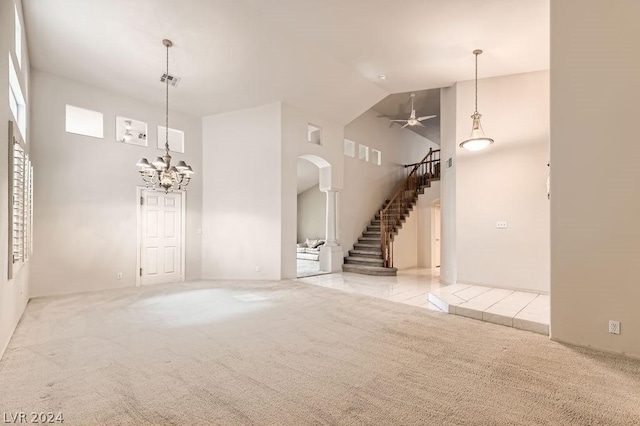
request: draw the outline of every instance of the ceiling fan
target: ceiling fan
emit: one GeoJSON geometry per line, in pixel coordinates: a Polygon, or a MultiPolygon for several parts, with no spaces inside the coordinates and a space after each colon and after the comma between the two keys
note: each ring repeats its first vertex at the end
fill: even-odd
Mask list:
{"type": "Polygon", "coordinates": [[[436,115],[424,116],[416,118],[416,112],[414,107],[414,103],[415,93],[410,94],[411,100],[411,116],[407,119],[392,119],[389,121],[396,122],[404,122],[406,123],[402,128],[409,126],[415,126],[426,127],[420,122],[436,117],[436,115]]]}

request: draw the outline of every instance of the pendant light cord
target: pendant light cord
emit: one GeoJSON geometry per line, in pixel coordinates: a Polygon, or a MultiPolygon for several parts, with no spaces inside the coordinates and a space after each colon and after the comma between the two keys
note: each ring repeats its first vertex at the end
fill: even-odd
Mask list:
{"type": "Polygon", "coordinates": [[[474,52],[475,56],[475,110],[474,114],[478,114],[478,53],[474,52]]]}
{"type": "Polygon", "coordinates": [[[169,100],[169,95],[168,97],[169,89],[169,46],[167,43],[166,48],[166,75],[165,79],[166,87],[166,98],[165,121],[165,148],[167,153],[169,152],[168,133],[168,122],[169,100]]]}

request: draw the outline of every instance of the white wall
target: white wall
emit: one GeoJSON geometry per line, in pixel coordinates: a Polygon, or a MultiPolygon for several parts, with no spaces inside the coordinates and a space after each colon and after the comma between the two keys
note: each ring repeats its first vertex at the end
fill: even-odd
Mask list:
{"type": "Polygon", "coordinates": [[[369,110],[345,127],[344,134],[345,138],[381,151],[382,155],[382,166],[377,166],[370,162],[361,161],[357,157],[358,148],[356,145],[356,158],[344,157],[344,189],[340,195],[340,226],[341,242],[345,251],[350,250],[366,226],[381,207],[384,201],[393,195],[398,185],[406,175],[404,165],[421,161],[430,148],[439,149],[437,145],[413,132],[396,125],[389,127],[389,121],[378,117],[374,111],[369,110]]]}
{"type": "Polygon", "coordinates": [[[326,236],[326,193],[320,191],[317,185],[297,195],[297,242],[304,242],[307,238],[318,239],[324,239],[326,236]]]}
{"type": "MultiPolygon", "coordinates": [[[[22,68],[18,66],[14,45],[14,8],[17,3],[19,13],[22,19],[22,11],[21,0],[12,1],[0,1],[0,58],[0,122],[0,133],[3,143],[0,152],[0,202],[5,208],[0,209],[0,241],[4,242],[0,246],[0,359],[23,312],[29,297],[31,260],[25,264],[12,280],[8,280],[8,261],[9,255],[8,238],[8,223],[9,219],[7,206],[11,203],[8,191],[8,121],[13,119],[8,102],[8,51],[12,56],[28,109],[30,105],[30,68],[27,42],[24,32],[24,18],[22,22],[23,42],[22,68]]],[[[28,151],[32,140],[30,124],[31,116],[28,114],[26,143],[28,151]]]]}
{"type": "MultiPolygon", "coordinates": [[[[479,104],[485,134],[496,142],[481,152],[470,152],[458,147],[456,174],[456,222],[458,275],[458,282],[548,292],[550,271],[549,204],[546,193],[547,164],[549,160],[549,72],[543,71],[484,79],[479,80],[479,104]],[[508,229],[496,229],[496,221],[508,221],[508,229]]],[[[472,121],[469,117],[474,108],[474,81],[457,82],[457,111],[456,115],[458,142],[466,138],[470,132],[472,121]]]]}
{"type": "MultiPolygon", "coordinates": [[[[136,187],[142,185],[135,163],[142,157],[153,159],[163,152],[157,149],[157,125],[164,124],[164,107],[144,103],[116,93],[106,91],[50,74],[36,71],[32,78],[33,104],[33,161],[35,172],[34,199],[34,254],[32,260],[32,295],[37,296],[130,286],[135,286],[137,247],[137,204],[136,187]],[[65,132],[65,107],[66,103],[104,113],[104,140],[65,132]],[[115,138],[115,119],[117,115],[147,122],[149,147],[140,147],[117,142],[115,138]],[[122,272],[124,279],[116,280],[117,272],[122,272]]],[[[185,131],[185,154],[174,154],[174,161],[185,160],[196,172],[188,188],[186,200],[186,279],[200,279],[200,235],[196,232],[200,225],[202,190],[201,131],[200,120],[193,116],[171,111],[169,126],[185,131]]],[[[158,84],[159,94],[163,91],[162,85],[158,84]]]]}
{"type": "Polygon", "coordinates": [[[394,267],[401,269],[406,269],[418,267],[430,268],[431,264],[432,202],[440,197],[440,183],[437,181],[432,183],[430,188],[425,188],[425,193],[419,195],[416,204],[410,212],[394,240],[393,247],[393,257],[394,267]]]}
{"type": "Polygon", "coordinates": [[[441,281],[448,284],[457,283],[456,217],[457,213],[456,202],[456,180],[457,160],[456,156],[458,141],[458,137],[456,133],[457,125],[456,119],[457,113],[457,83],[450,87],[441,89],[441,179],[440,183],[441,199],[441,281]],[[447,163],[450,158],[452,166],[448,168],[447,163]]]}
{"type": "Polygon", "coordinates": [[[417,231],[417,266],[424,268],[432,268],[436,266],[431,264],[432,260],[432,242],[433,202],[440,198],[440,182],[432,182],[430,189],[426,189],[424,194],[419,195],[417,205],[414,209],[417,213],[418,224],[417,231]]]}
{"type": "MultiPolygon", "coordinates": [[[[297,157],[301,155],[312,155],[323,159],[332,166],[326,180],[322,170],[320,177],[320,189],[330,189],[322,187],[326,182],[330,182],[329,187],[339,190],[343,189],[344,174],[344,162],[342,145],[344,138],[344,126],[323,116],[283,103],[282,108],[282,241],[281,249],[282,278],[296,278],[296,258],[295,245],[297,237],[296,227],[297,219],[297,157]],[[322,128],[322,145],[308,143],[308,126],[309,122],[322,128]]],[[[339,200],[343,193],[338,193],[339,200]]],[[[342,238],[338,235],[340,243],[342,238]]]]}
{"type": "Polygon", "coordinates": [[[315,155],[331,163],[331,187],[341,189],[343,178],[343,162],[342,153],[343,127],[331,121],[287,104],[275,103],[254,108],[203,118],[203,161],[207,165],[204,176],[203,219],[203,278],[218,279],[269,279],[296,278],[297,207],[296,172],[297,156],[305,154],[315,155]],[[308,122],[322,127],[322,146],[307,143],[308,122]]]}
{"type": "Polygon", "coordinates": [[[393,245],[393,266],[399,269],[417,268],[418,260],[418,237],[419,233],[417,208],[415,206],[406,218],[394,240],[393,245]]]}
{"type": "MultiPolygon", "coordinates": [[[[207,279],[281,279],[281,103],[275,103],[253,108],[203,118],[203,161],[205,165],[203,185],[203,211],[202,276],[207,279]]],[[[292,246],[295,252],[295,240],[292,246]]]]}
{"type": "Polygon", "coordinates": [[[640,258],[640,145],[638,139],[638,100],[640,96],[640,64],[637,53],[640,28],[637,21],[640,14],[640,2],[633,0],[606,2],[591,0],[566,0],[551,3],[551,159],[552,173],[551,210],[551,337],[555,340],[640,356],[640,288],[637,265],[640,258]],[[621,320],[621,335],[608,334],[608,320],[621,320]]]}

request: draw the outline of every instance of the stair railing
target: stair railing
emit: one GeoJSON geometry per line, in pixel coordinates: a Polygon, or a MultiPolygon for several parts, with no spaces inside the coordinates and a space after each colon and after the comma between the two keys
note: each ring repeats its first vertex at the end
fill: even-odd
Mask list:
{"type": "Polygon", "coordinates": [[[436,150],[430,149],[426,156],[420,162],[404,166],[409,171],[403,183],[383,209],[379,212],[381,232],[381,249],[384,263],[383,266],[388,268],[393,267],[393,241],[396,230],[398,229],[405,214],[416,200],[419,190],[430,182],[436,180],[440,180],[440,150],[436,150]]]}

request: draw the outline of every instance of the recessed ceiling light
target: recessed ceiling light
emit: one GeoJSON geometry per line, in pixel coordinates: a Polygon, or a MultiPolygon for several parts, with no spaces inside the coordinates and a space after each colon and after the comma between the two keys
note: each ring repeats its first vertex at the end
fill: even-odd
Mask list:
{"type": "Polygon", "coordinates": [[[386,80],[387,78],[388,77],[384,74],[380,74],[379,76],[378,74],[378,78],[381,80],[386,80]]]}

